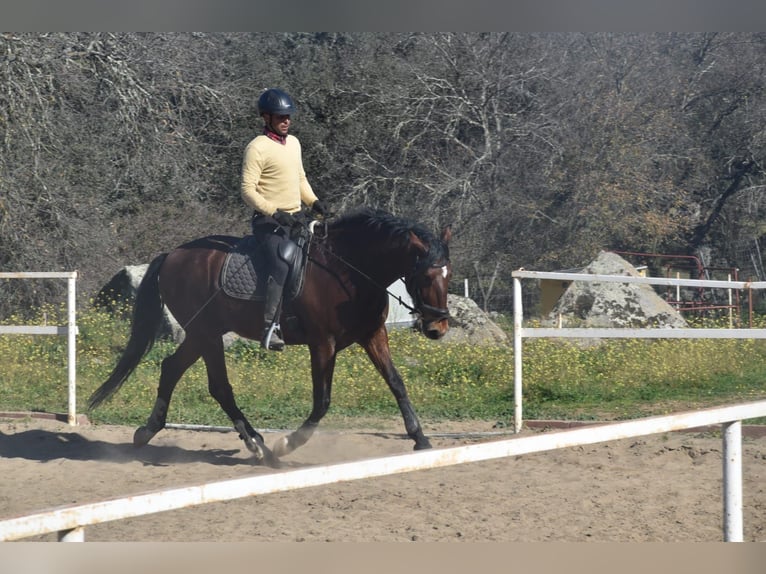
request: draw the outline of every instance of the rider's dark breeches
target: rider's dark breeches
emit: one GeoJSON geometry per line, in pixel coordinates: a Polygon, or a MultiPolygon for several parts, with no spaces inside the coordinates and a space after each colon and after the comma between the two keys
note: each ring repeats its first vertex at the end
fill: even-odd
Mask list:
{"type": "Polygon", "coordinates": [[[272,218],[264,216],[253,218],[252,226],[253,234],[261,238],[261,251],[267,263],[269,274],[280,286],[284,286],[285,282],[290,271],[290,267],[288,263],[279,256],[279,247],[284,241],[289,241],[286,231],[279,226],[272,218]]]}
{"type": "Polygon", "coordinates": [[[269,274],[279,285],[284,286],[290,269],[289,265],[278,254],[279,246],[282,242],[290,240],[276,234],[271,234],[264,237],[264,241],[263,245],[266,258],[268,262],[269,274]]]}

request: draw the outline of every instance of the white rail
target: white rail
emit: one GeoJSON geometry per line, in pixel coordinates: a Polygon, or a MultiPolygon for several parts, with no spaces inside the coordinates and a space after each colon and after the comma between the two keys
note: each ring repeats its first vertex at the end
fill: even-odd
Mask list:
{"type": "Polygon", "coordinates": [[[57,531],[60,541],[84,541],[84,526],[210,503],[335,483],[487,460],[699,427],[714,424],[723,424],[724,453],[723,470],[725,490],[723,516],[724,541],[743,541],[742,492],[741,421],[766,415],[766,400],[697,411],[580,428],[456,447],[423,451],[414,453],[242,478],[143,494],[93,503],[70,506],[0,521],[0,541],[14,540],[57,531]]]}
{"type": "Polygon", "coordinates": [[[514,326],[513,339],[514,361],[514,428],[517,433],[521,430],[523,422],[523,380],[522,357],[524,338],[663,338],[710,339],[766,339],[766,329],[706,329],[682,328],[530,328],[523,325],[522,279],[549,279],[571,281],[600,282],[614,282],[634,284],[698,287],[728,289],[766,289],[766,282],[748,282],[680,279],[556,272],[541,272],[518,270],[512,273],[513,281],[513,304],[514,326]]]}
{"type": "Polygon", "coordinates": [[[17,326],[0,326],[0,334],[67,335],[68,411],[67,415],[68,423],[73,426],[77,425],[76,406],[76,336],[78,331],[76,324],[76,287],[77,271],[71,272],[0,272],[0,279],[67,279],[68,286],[67,309],[68,322],[66,327],[58,326],[33,326],[29,325],[17,326]]]}
{"type": "Polygon", "coordinates": [[[766,281],[754,282],[711,280],[697,280],[693,279],[648,277],[636,277],[621,275],[613,275],[558,272],[543,272],[519,270],[512,272],[512,277],[532,279],[552,279],[568,281],[611,282],[641,284],[671,286],[680,286],[704,288],[737,289],[766,289],[766,281]]]}

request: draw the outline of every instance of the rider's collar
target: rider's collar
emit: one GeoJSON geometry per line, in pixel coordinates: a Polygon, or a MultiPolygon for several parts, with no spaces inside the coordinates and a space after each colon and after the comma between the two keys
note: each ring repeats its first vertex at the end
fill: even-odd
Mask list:
{"type": "Polygon", "coordinates": [[[283,145],[287,144],[286,143],[286,136],[282,136],[270,130],[265,126],[262,133],[274,141],[275,141],[283,145]]]}

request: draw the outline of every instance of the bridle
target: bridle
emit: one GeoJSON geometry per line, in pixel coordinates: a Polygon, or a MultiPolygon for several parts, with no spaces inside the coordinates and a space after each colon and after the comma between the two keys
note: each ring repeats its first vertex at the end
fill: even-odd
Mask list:
{"type": "Polygon", "coordinates": [[[427,269],[437,268],[444,270],[449,263],[448,259],[438,262],[429,263],[423,262],[418,258],[411,273],[404,277],[405,285],[413,300],[415,307],[413,308],[405,303],[398,297],[396,297],[402,305],[408,308],[413,314],[417,314],[424,320],[428,319],[435,322],[450,318],[449,309],[428,305],[423,301],[420,289],[414,284],[416,276],[426,272],[427,269]]]}

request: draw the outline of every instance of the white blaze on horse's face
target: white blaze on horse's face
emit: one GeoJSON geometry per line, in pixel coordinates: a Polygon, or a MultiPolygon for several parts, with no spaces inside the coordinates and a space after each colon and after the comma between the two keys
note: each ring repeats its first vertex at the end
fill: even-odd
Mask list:
{"type": "Polygon", "coordinates": [[[441,267],[442,277],[446,279],[448,274],[448,267],[445,265],[441,267]]]}

